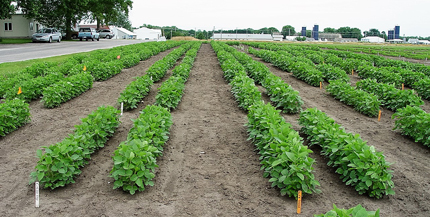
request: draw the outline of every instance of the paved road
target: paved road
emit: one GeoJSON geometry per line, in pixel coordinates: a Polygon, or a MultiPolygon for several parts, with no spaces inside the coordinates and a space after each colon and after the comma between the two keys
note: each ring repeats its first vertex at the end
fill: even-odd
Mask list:
{"type": "Polygon", "coordinates": [[[49,43],[39,43],[17,44],[12,44],[0,45],[0,63],[7,62],[11,62],[55,56],[75,53],[84,52],[100,49],[109,48],[125,45],[146,42],[142,40],[124,40],[104,39],[100,39],[100,41],[63,41],[60,43],[55,42],[49,43]]]}

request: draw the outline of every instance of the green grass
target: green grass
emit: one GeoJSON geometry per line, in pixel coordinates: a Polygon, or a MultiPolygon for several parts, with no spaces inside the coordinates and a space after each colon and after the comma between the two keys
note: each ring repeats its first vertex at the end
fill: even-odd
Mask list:
{"type": "Polygon", "coordinates": [[[43,58],[39,59],[25,60],[26,61],[11,62],[1,63],[0,66],[0,75],[2,75],[6,73],[16,73],[31,65],[35,63],[42,62],[62,62],[66,60],[68,58],[77,54],[70,54],[66,55],[58,56],[43,58]]]}
{"type": "Polygon", "coordinates": [[[30,43],[33,41],[30,39],[20,39],[6,38],[2,38],[0,44],[17,44],[30,43]]]}

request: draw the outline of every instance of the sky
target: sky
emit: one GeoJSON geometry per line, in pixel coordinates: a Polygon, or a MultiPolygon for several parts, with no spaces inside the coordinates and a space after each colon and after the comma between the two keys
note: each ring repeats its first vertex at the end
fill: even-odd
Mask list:
{"type": "Polygon", "coordinates": [[[138,27],[144,24],[149,24],[159,26],[175,26],[186,30],[195,29],[199,30],[228,29],[241,29],[248,28],[259,29],[265,27],[274,27],[281,31],[283,25],[290,25],[295,27],[296,32],[300,31],[302,26],[306,26],[309,31],[315,24],[319,24],[319,30],[323,31],[325,27],[337,28],[346,26],[359,28],[362,32],[374,28],[387,32],[396,25],[400,25],[400,36],[430,36],[429,14],[430,0],[353,0],[267,0],[218,0],[214,1],[192,0],[171,0],[155,1],[133,0],[133,8],[128,15],[133,27],[138,27]]]}

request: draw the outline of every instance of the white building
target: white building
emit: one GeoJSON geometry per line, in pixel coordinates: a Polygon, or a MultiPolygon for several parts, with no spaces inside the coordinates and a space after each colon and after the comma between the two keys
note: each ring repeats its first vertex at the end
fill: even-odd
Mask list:
{"type": "Polygon", "coordinates": [[[418,39],[410,38],[408,41],[408,43],[413,44],[418,44],[419,42],[419,40],[418,39]]]}
{"type": "Polygon", "coordinates": [[[429,45],[430,43],[430,41],[426,40],[419,40],[418,43],[420,44],[429,45]]]}
{"type": "Polygon", "coordinates": [[[214,36],[211,37],[211,39],[218,40],[246,40],[265,41],[273,41],[273,38],[271,34],[243,34],[225,33],[215,33],[214,36]]]}
{"type": "Polygon", "coordinates": [[[299,36],[286,36],[285,40],[288,41],[295,41],[297,37],[301,37],[299,36]]]}
{"type": "Polygon", "coordinates": [[[136,38],[139,39],[147,40],[151,40],[158,41],[162,36],[162,31],[159,29],[151,29],[144,27],[143,27],[139,29],[135,29],[134,32],[137,36],[136,38]]]}
{"type": "Polygon", "coordinates": [[[365,37],[361,39],[361,42],[378,43],[385,43],[385,39],[380,37],[374,36],[367,36],[369,37],[365,37]]]}
{"type": "Polygon", "coordinates": [[[124,28],[120,27],[113,27],[111,29],[115,35],[114,38],[117,39],[136,39],[137,36],[138,35],[124,28]]]}

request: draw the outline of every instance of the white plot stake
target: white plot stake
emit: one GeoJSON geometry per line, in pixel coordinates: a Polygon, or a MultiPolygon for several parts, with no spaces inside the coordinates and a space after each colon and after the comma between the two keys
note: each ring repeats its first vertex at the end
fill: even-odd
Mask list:
{"type": "Polygon", "coordinates": [[[39,208],[39,182],[35,182],[35,207],[38,208],[39,208]]]}
{"type": "Polygon", "coordinates": [[[121,104],[121,117],[123,114],[123,101],[121,104]]]}

